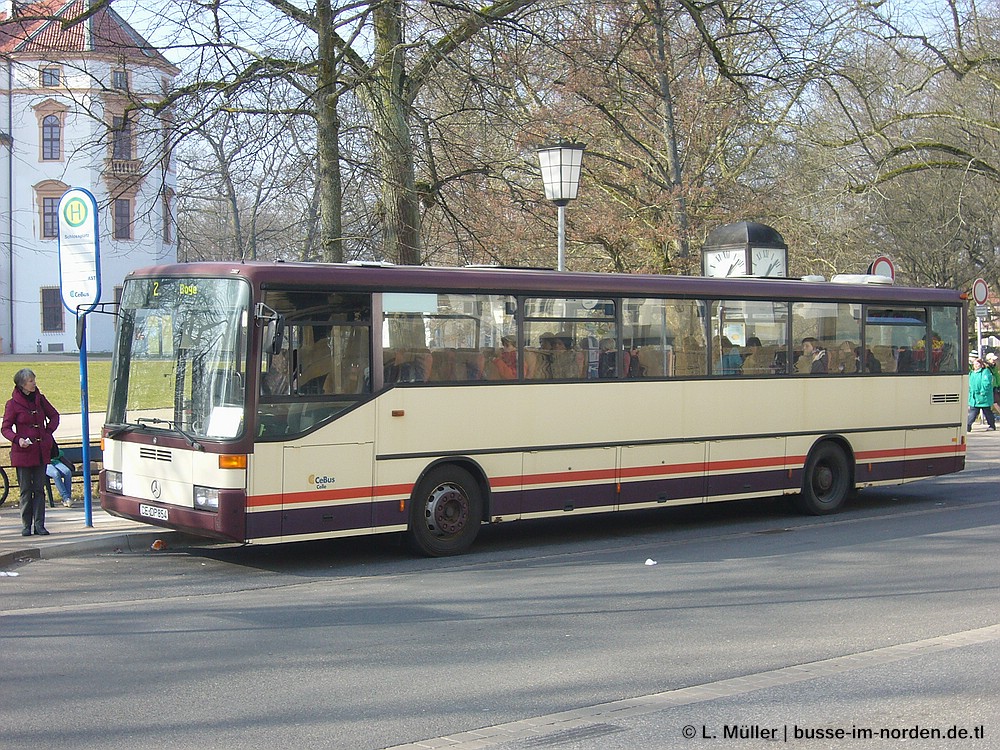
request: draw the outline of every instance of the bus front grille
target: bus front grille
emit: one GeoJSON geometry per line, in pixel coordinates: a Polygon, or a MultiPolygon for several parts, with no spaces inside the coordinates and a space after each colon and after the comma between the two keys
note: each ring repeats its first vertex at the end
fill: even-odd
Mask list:
{"type": "Polygon", "coordinates": [[[144,447],[140,447],[139,452],[140,458],[159,461],[172,462],[172,455],[170,450],[160,448],[144,447]]]}

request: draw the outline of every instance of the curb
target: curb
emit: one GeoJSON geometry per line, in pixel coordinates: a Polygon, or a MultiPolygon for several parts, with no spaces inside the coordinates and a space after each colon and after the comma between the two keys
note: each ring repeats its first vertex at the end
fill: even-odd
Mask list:
{"type": "Polygon", "coordinates": [[[0,552],[0,568],[8,567],[19,561],[32,560],[36,560],[41,558],[40,549],[36,547],[34,548],[28,548],[6,552],[0,552]]]}
{"type": "Polygon", "coordinates": [[[54,559],[80,555],[95,552],[102,553],[135,553],[148,551],[151,544],[157,540],[163,540],[167,545],[166,549],[173,550],[199,545],[212,544],[215,540],[193,536],[180,532],[162,530],[158,531],[113,532],[96,537],[68,540],[64,542],[55,541],[42,547],[34,546],[12,551],[0,552],[0,568],[25,560],[54,559]]]}

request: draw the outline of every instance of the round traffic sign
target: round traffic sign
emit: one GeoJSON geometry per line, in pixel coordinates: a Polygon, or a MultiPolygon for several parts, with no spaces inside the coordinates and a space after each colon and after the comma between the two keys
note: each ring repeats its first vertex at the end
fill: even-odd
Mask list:
{"type": "Polygon", "coordinates": [[[986,304],[988,297],[988,287],[986,282],[983,278],[978,278],[974,281],[972,289],[974,302],[978,305],[982,305],[986,304]]]}
{"type": "Polygon", "coordinates": [[[894,280],[895,272],[894,264],[888,256],[880,256],[872,262],[869,268],[869,273],[873,275],[885,277],[894,280]]]}

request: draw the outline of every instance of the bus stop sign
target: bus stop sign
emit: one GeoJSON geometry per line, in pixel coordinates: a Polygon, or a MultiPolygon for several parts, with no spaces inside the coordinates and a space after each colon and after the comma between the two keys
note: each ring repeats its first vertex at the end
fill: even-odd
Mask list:
{"type": "Polygon", "coordinates": [[[99,253],[98,213],[96,200],[90,192],[82,188],[71,188],[61,198],[58,208],[58,237],[61,295],[64,306],[75,315],[91,311],[100,302],[101,288],[99,253]]]}

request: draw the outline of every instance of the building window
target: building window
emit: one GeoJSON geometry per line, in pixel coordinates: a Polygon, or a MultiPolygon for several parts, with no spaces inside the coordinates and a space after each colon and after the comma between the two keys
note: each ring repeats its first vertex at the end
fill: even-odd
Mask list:
{"type": "Polygon", "coordinates": [[[35,204],[37,213],[36,217],[37,235],[42,239],[55,239],[58,235],[58,208],[60,199],[69,186],[58,180],[43,180],[33,186],[35,204]]]}
{"type": "Polygon", "coordinates": [[[132,141],[131,124],[126,116],[114,116],[112,120],[112,158],[116,160],[132,160],[132,141]]]}
{"type": "Polygon", "coordinates": [[[58,235],[58,209],[60,198],[50,197],[42,197],[43,222],[42,237],[45,239],[55,239],[58,235]]]}
{"type": "Polygon", "coordinates": [[[59,86],[61,81],[61,70],[57,67],[45,67],[40,70],[40,82],[42,87],[50,88],[59,86]]]}
{"type": "Polygon", "coordinates": [[[57,161],[61,159],[61,123],[59,118],[55,115],[46,115],[42,122],[42,159],[48,161],[57,161]]]}
{"type": "Polygon", "coordinates": [[[128,73],[124,70],[114,70],[112,73],[112,88],[123,91],[127,91],[129,87],[128,82],[128,73]]]}
{"type": "Polygon", "coordinates": [[[114,211],[113,215],[114,235],[114,239],[132,239],[132,221],[131,212],[132,202],[128,199],[119,198],[114,200],[114,211]]]}
{"type": "Polygon", "coordinates": [[[42,331],[48,333],[60,332],[64,331],[64,319],[60,288],[56,287],[42,287],[41,292],[42,324],[42,331]]]}

